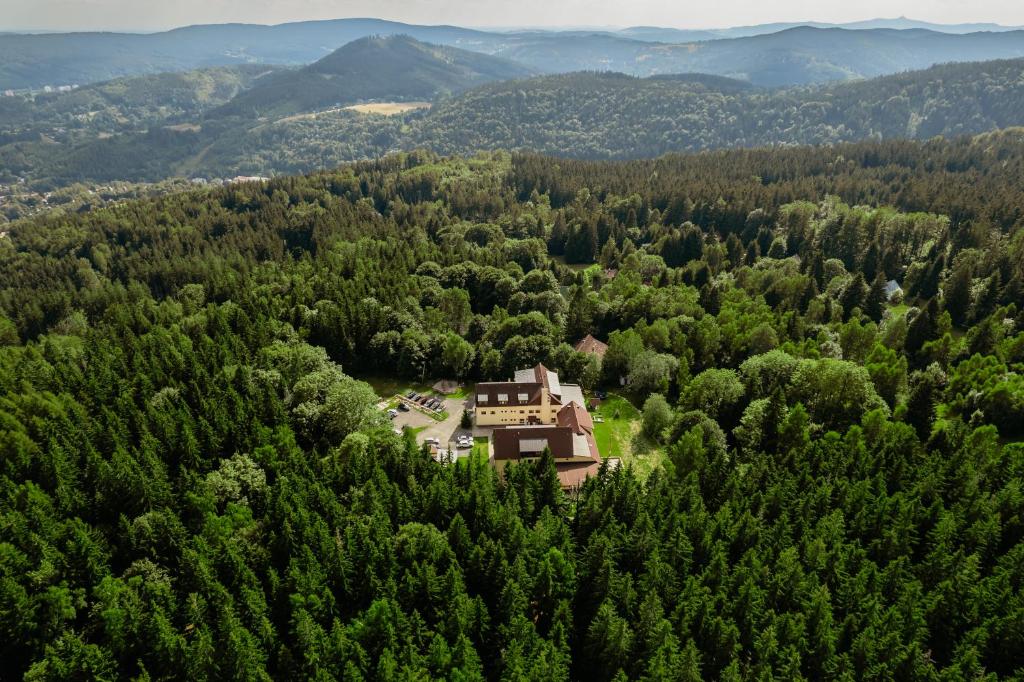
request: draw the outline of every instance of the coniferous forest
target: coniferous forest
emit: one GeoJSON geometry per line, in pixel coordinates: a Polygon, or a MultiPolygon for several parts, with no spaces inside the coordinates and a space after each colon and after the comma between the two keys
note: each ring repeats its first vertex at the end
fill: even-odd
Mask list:
{"type": "Polygon", "coordinates": [[[951,141],[859,143],[829,147],[726,151],[617,163],[494,153],[460,159],[413,151],[310,175],[167,195],[83,213],[14,222],[0,240],[0,657],[3,679],[270,680],[899,680],[1024,679],[1024,146],[1018,132],[951,141]],[[440,466],[378,411],[368,375],[500,379],[540,361],[588,388],[615,386],[643,410],[643,429],[666,453],[652,473],[606,467],[573,495],[561,492],[550,455],[498,475],[480,458],[440,466]],[[610,344],[600,365],[570,346],[588,332],[610,344]]]}

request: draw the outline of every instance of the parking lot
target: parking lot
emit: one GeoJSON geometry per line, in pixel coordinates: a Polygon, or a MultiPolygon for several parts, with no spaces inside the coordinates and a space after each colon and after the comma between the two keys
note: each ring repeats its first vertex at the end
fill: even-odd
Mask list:
{"type": "MultiPolygon", "coordinates": [[[[423,444],[429,438],[436,438],[440,443],[441,449],[448,449],[450,442],[452,450],[456,450],[455,441],[461,435],[472,436],[472,430],[460,428],[461,417],[466,404],[466,399],[444,398],[444,410],[449,415],[442,422],[415,409],[407,411],[398,411],[398,415],[392,420],[395,427],[400,429],[406,427],[417,430],[416,435],[416,443],[423,444]]],[[[457,450],[459,456],[468,456],[470,449],[457,450]]]]}

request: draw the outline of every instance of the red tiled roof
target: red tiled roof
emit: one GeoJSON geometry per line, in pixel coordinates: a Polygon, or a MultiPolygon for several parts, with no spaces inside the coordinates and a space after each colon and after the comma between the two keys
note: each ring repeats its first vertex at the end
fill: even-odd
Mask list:
{"type": "Polygon", "coordinates": [[[593,354],[603,358],[608,349],[608,345],[588,334],[585,338],[581,339],[575,346],[575,350],[578,352],[593,354]]]}
{"type": "Polygon", "coordinates": [[[590,415],[584,408],[573,401],[561,408],[557,414],[556,419],[559,426],[566,426],[572,428],[575,433],[582,434],[593,431],[594,426],[593,421],[590,415]]]}
{"type": "Polygon", "coordinates": [[[534,374],[538,383],[542,385],[545,389],[549,389],[548,372],[547,368],[543,364],[539,364],[533,368],[534,374]]]}

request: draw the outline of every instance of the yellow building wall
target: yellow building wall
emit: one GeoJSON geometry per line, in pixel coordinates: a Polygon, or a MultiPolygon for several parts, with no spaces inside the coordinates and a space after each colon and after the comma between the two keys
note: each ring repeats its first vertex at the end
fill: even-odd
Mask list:
{"type": "Polygon", "coordinates": [[[532,416],[540,423],[545,424],[552,424],[556,422],[557,411],[550,406],[497,406],[493,407],[477,405],[475,409],[476,425],[481,426],[503,426],[529,423],[532,416]]]}

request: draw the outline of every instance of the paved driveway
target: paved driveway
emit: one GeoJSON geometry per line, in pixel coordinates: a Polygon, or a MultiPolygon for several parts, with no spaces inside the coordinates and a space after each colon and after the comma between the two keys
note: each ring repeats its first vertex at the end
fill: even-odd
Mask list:
{"type": "MultiPolygon", "coordinates": [[[[442,449],[447,449],[449,442],[454,450],[456,438],[461,435],[467,435],[472,436],[472,431],[460,427],[461,417],[467,403],[466,399],[459,399],[445,398],[445,407],[448,417],[442,421],[438,421],[427,415],[415,410],[407,412],[399,411],[398,415],[392,422],[396,428],[402,428],[407,426],[411,428],[424,428],[415,435],[417,443],[422,444],[430,437],[436,438],[440,441],[442,449]]],[[[457,452],[461,456],[468,456],[471,450],[467,448],[457,452]]]]}

